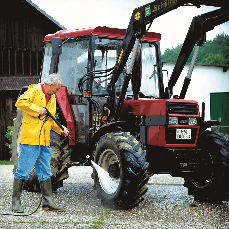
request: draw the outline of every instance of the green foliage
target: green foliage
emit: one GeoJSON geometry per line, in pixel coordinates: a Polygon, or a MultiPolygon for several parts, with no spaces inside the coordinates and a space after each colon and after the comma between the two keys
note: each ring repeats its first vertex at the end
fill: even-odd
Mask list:
{"type": "MultiPolygon", "coordinates": [[[[203,64],[208,64],[225,65],[229,65],[229,36],[224,34],[219,34],[211,41],[206,41],[204,45],[200,48],[197,58],[196,63],[203,64]]],[[[182,47],[182,43],[176,47],[171,49],[167,48],[162,56],[162,61],[176,62],[177,59],[179,55],[180,51],[182,47]]],[[[190,63],[194,52],[194,50],[193,50],[187,62],[188,63],[190,63]]]]}
{"type": "Polygon", "coordinates": [[[176,47],[171,49],[167,48],[162,56],[162,61],[176,62],[177,59],[179,54],[182,47],[182,44],[181,44],[176,47]]]}
{"type": "Polygon", "coordinates": [[[97,220],[93,221],[93,225],[88,228],[91,229],[97,229],[104,224],[104,222],[108,216],[109,216],[111,212],[110,209],[105,209],[105,211],[97,220]]]}
{"type": "Polygon", "coordinates": [[[10,149],[10,145],[12,142],[11,131],[13,131],[13,126],[9,126],[8,125],[7,130],[5,135],[6,141],[5,145],[8,147],[10,155],[11,153],[12,155],[12,151],[10,149]]]}
{"type": "Polygon", "coordinates": [[[0,165],[12,165],[13,163],[13,161],[0,160],[0,165]]]}

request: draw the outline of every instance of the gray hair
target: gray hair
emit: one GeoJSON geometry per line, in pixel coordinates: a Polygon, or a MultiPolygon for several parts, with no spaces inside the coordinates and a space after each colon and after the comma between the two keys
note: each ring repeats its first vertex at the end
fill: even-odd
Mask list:
{"type": "Polygon", "coordinates": [[[54,74],[50,74],[44,81],[45,86],[46,85],[49,85],[51,82],[55,88],[61,81],[62,83],[61,76],[55,73],[52,73],[54,74]]]}

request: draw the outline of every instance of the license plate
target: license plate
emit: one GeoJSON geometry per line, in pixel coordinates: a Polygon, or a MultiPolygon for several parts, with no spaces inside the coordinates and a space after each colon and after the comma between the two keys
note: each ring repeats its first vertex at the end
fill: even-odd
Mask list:
{"type": "Polygon", "coordinates": [[[191,129],[176,129],[176,139],[191,139],[191,129]]]}

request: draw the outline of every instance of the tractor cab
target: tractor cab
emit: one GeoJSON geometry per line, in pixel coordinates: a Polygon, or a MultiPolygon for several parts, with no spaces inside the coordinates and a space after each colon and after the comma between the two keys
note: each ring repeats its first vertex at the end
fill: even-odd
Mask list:
{"type": "MultiPolygon", "coordinates": [[[[72,31],[60,31],[54,34],[47,35],[44,40],[45,53],[42,74],[41,82],[43,82],[45,78],[50,72],[50,66],[52,57],[53,43],[52,38],[59,38],[59,42],[58,44],[61,49],[61,53],[59,53],[58,63],[55,72],[61,75],[63,86],[68,87],[68,93],[80,96],[82,96],[81,91],[90,91],[90,96],[107,96],[107,86],[110,80],[112,70],[117,60],[119,54],[121,50],[126,30],[106,27],[98,27],[72,31]]],[[[144,96],[150,96],[156,98],[160,98],[160,88],[159,83],[162,76],[160,58],[160,46],[159,44],[161,36],[159,33],[148,32],[141,43],[141,57],[138,62],[139,67],[142,77],[141,88],[140,90],[144,96]]],[[[122,87],[125,69],[116,83],[116,90],[118,94],[122,87]]],[[[127,94],[132,94],[130,85],[128,88],[127,94]]],[[[87,97],[87,93],[83,95],[87,97]]]]}

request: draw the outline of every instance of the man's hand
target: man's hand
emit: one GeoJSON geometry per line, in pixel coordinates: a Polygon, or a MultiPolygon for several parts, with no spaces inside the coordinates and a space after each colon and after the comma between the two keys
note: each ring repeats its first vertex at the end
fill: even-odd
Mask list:
{"type": "Polygon", "coordinates": [[[65,128],[64,131],[61,131],[61,134],[65,136],[66,138],[69,134],[69,132],[67,128],[65,128]]]}
{"type": "Polygon", "coordinates": [[[45,108],[41,107],[40,116],[42,116],[46,114],[47,113],[45,108]]]}

